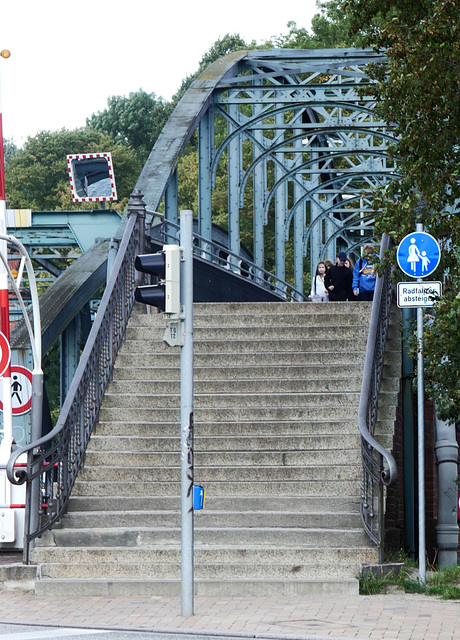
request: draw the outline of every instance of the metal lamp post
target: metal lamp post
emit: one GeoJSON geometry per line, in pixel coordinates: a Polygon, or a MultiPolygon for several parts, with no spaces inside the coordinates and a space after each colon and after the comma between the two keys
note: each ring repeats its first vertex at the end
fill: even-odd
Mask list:
{"type": "MultiPolygon", "coordinates": [[[[0,463],[6,463],[11,453],[11,449],[13,441],[12,409],[11,396],[11,365],[9,361],[4,371],[2,380],[3,396],[3,439],[0,445],[0,463]]],[[[10,340],[9,315],[8,274],[5,264],[7,259],[7,243],[4,239],[0,239],[0,254],[3,258],[0,262],[0,328],[9,346],[10,340]]],[[[5,236],[7,232],[4,160],[3,137],[2,115],[1,102],[1,90],[0,93],[0,235],[5,236]]],[[[1,58],[8,58],[11,53],[7,50],[1,50],[1,58]]]]}

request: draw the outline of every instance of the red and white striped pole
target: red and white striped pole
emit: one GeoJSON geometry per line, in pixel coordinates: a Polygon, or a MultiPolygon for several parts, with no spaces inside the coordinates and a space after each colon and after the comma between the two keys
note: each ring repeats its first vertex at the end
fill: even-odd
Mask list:
{"type": "MultiPolygon", "coordinates": [[[[12,409],[11,394],[11,366],[9,361],[2,378],[3,401],[3,437],[0,447],[0,463],[5,463],[10,457],[13,440],[12,409]]],[[[9,302],[8,289],[8,273],[3,260],[0,260],[0,330],[4,335],[8,344],[10,344],[9,302]]],[[[7,231],[4,162],[3,133],[2,122],[1,95],[1,89],[0,92],[0,234],[6,235],[7,231]]],[[[0,253],[7,261],[7,242],[4,240],[0,240],[0,253]]],[[[9,58],[10,52],[6,50],[2,50],[0,54],[2,58],[9,58]]]]}

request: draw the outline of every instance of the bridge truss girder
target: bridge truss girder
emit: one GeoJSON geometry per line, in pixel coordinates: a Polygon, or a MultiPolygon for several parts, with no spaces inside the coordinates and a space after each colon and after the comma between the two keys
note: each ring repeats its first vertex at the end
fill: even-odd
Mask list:
{"type": "Polygon", "coordinates": [[[238,52],[217,61],[192,84],[161,134],[144,168],[137,185],[144,195],[148,210],[158,211],[163,197],[166,218],[177,223],[180,182],[177,171],[178,161],[194,131],[198,129],[198,206],[199,232],[202,238],[211,240],[216,182],[224,177],[227,183],[229,249],[238,256],[241,245],[241,220],[252,220],[252,251],[256,270],[273,267],[278,279],[292,278],[296,291],[303,292],[305,256],[309,257],[311,274],[320,258],[334,259],[337,252],[343,250],[359,255],[359,245],[374,239],[370,195],[373,189],[398,177],[386,148],[395,140],[391,128],[376,116],[372,96],[357,92],[368,84],[364,66],[371,62],[384,64],[385,58],[370,50],[334,49],[330,50],[279,50],[238,52]],[[287,264],[287,254],[292,257],[293,265],[287,264]],[[268,253],[272,256],[272,264],[267,264],[268,253]],[[274,247],[268,244],[273,236],[274,247]]]}

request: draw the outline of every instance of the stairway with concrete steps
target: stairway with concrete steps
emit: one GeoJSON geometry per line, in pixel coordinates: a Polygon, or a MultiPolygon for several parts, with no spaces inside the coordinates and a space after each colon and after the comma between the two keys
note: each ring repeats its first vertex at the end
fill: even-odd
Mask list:
{"type": "MultiPolygon", "coordinates": [[[[195,512],[195,593],[218,595],[262,595],[340,593],[357,593],[359,564],[377,562],[377,553],[360,526],[359,505],[361,466],[357,414],[370,312],[370,303],[312,304],[308,303],[194,304],[194,453],[195,483],[206,487],[205,510],[195,512]]],[[[136,307],[128,326],[126,340],[117,359],[113,380],[109,387],[68,510],[59,527],[44,535],[32,552],[32,561],[40,566],[37,594],[180,594],[180,349],[168,347],[162,341],[165,323],[161,315],[136,307]]],[[[397,392],[399,388],[398,340],[385,366],[385,378],[380,404],[378,429],[380,442],[391,449],[397,392]]]]}

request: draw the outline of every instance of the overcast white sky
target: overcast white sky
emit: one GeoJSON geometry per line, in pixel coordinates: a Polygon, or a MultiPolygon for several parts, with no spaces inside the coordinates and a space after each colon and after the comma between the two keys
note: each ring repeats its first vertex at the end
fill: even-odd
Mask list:
{"type": "Polygon", "coordinates": [[[317,11],[316,0],[295,0],[264,3],[251,0],[232,0],[226,3],[215,0],[73,0],[3,0],[0,7],[0,49],[10,49],[11,57],[6,60],[0,59],[1,96],[4,138],[13,138],[18,145],[41,130],[73,129],[85,125],[86,118],[107,107],[107,98],[113,95],[127,95],[141,88],[169,100],[186,76],[195,72],[202,57],[216,40],[226,35],[238,33],[247,41],[261,42],[273,36],[288,33],[287,23],[292,20],[300,27],[310,28],[310,19],[317,11]]]}

